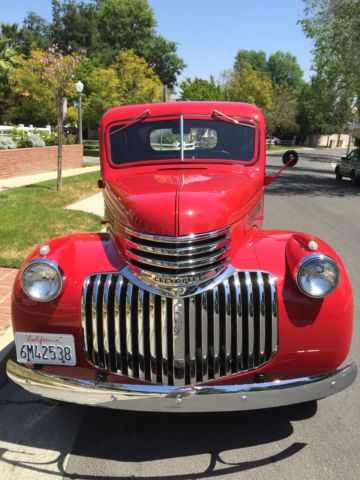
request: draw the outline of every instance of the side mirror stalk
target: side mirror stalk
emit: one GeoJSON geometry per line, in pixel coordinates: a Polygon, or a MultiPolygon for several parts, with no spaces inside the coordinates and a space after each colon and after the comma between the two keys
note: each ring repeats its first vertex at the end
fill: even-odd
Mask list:
{"type": "Polygon", "coordinates": [[[264,181],[264,185],[267,186],[271,184],[286,168],[295,166],[296,165],[298,161],[298,157],[299,157],[297,152],[293,150],[289,150],[284,153],[284,154],[282,158],[284,165],[275,175],[265,175],[264,181]]]}

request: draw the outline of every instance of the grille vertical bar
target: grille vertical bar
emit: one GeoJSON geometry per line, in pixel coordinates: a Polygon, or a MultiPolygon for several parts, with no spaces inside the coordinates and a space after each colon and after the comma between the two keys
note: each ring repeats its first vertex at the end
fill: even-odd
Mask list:
{"type": "Polygon", "coordinates": [[[186,298],[169,298],[147,291],[132,283],[119,273],[107,273],[91,275],[85,279],[82,294],[81,319],[85,352],[88,360],[100,368],[119,374],[155,383],[180,386],[194,384],[257,368],[270,360],[277,350],[278,335],[276,285],[272,275],[262,272],[238,271],[212,289],[186,298]]]}

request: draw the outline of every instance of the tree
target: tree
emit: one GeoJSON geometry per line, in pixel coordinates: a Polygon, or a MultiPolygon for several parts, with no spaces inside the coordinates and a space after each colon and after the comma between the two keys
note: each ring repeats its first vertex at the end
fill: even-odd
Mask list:
{"type": "Polygon", "coordinates": [[[145,51],[152,40],[156,23],[153,11],[149,5],[147,0],[98,0],[98,11],[97,15],[100,35],[102,43],[106,45],[111,45],[114,52],[131,49],[141,55],[145,51]]]}
{"type": "Polygon", "coordinates": [[[72,0],[68,0],[61,2],[58,0],[52,0],[52,12],[53,18],[51,26],[51,39],[53,44],[57,44],[62,51],[67,51],[69,47],[74,50],[78,50],[86,48],[87,54],[90,56],[101,50],[100,39],[98,28],[97,7],[92,3],[80,2],[76,2],[72,0]]]}
{"type": "Polygon", "coordinates": [[[271,82],[267,76],[257,72],[249,63],[245,62],[238,63],[234,69],[224,73],[224,79],[223,92],[226,100],[252,103],[265,110],[271,108],[272,102],[271,96],[272,92],[272,87],[271,82]]]}
{"type": "Polygon", "coordinates": [[[12,93],[12,101],[8,111],[9,119],[17,123],[30,123],[36,125],[44,125],[48,123],[55,123],[56,119],[54,108],[54,94],[52,86],[48,80],[43,78],[44,67],[43,62],[48,54],[39,49],[35,49],[30,51],[30,56],[18,55],[16,59],[17,66],[10,71],[9,76],[9,82],[12,93]]]}
{"type": "Polygon", "coordinates": [[[180,100],[196,100],[203,101],[207,100],[211,101],[222,100],[224,97],[221,87],[218,83],[216,83],[214,79],[211,75],[209,80],[207,80],[196,77],[194,79],[186,78],[180,85],[180,100]]]}
{"type": "Polygon", "coordinates": [[[269,56],[267,63],[267,68],[269,76],[273,84],[279,86],[296,91],[298,90],[303,83],[303,73],[297,61],[295,56],[288,52],[277,51],[276,53],[269,56]]]}
{"type": "Polygon", "coordinates": [[[132,50],[119,52],[114,65],[119,81],[119,92],[121,104],[130,104],[154,102],[161,100],[162,90],[162,85],[160,80],[144,59],[140,57],[132,50]]]}
{"type": "Polygon", "coordinates": [[[138,57],[132,50],[129,51],[123,51],[118,54],[116,61],[112,66],[106,68],[102,66],[90,68],[88,75],[84,77],[84,83],[87,90],[84,101],[84,121],[90,127],[97,127],[102,116],[109,108],[120,105],[134,103],[144,103],[160,101],[161,97],[161,83],[159,79],[143,58],[138,57]]]}
{"type": "Polygon", "coordinates": [[[282,85],[277,85],[273,87],[272,96],[272,105],[270,109],[265,112],[266,116],[267,130],[268,135],[292,133],[297,132],[299,128],[296,121],[297,111],[297,100],[292,91],[292,90],[282,85]]]}
{"type": "Polygon", "coordinates": [[[176,42],[168,41],[163,37],[158,35],[154,35],[149,47],[144,53],[144,57],[148,61],[149,65],[159,77],[162,83],[172,89],[175,85],[178,76],[186,66],[186,65],[182,59],[176,55],[176,49],[177,47],[176,42]]]}
{"type": "Polygon", "coordinates": [[[20,31],[22,47],[21,52],[29,55],[31,48],[36,48],[40,49],[45,50],[50,46],[50,25],[48,21],[34,12],[28,12],[23,22],[23,26],[20,31]]]}
{"type": "Polygon", "coordinates": [[[360,44],[360,0],[323,0],[316,2],[312,0],[305,0],[305,18],[300,22],[306,35],[314,40],[314,68],[317,76],[328,83],[335,92],[338,99],[347,98],[351,102],[356,102],[359,112],[360,104],[360,78],[359,74],[360,64],[360,57],[357,52],[360,44]]]}
{"type": "Polygon", "coordinates": [[[266,55],[264,51],[260,51],[240,49],[236,55],[234,65],[235,70],[244,62],[250,64],[253,69],[257,72],[263,74],[267,74],[268,69],[267,68],[267,62],[266,55]]]}
{"type": "Polygon", "coordinates": [[[119,88],[119,80],[115,68],[111,67],[99,67],[92,70],[88,76],[84,79],[84,83],[89,93],[84,95],[83,108],[83,113],[84,123],[89,127],[97,127],[102,116],[107,110],[122,103],[119,88]]]}
{"type": "Polygon", "coordinates": [[[70,82],[72,81],[78,65],[81,59],[80,55],[73,54],[69,55],[64,55],[57,46],[49,47],[48,54],[41,62],[44,67],[42,74],[43,79],[49,82],[53,89],[55,103],[57,114],[57,126],[58,148],[57,173],[57,189],[59,192],[62,188],[62,145],[64,113],[63,108],[64,103],[65,91],[69,86],[70,82]]]}
{"type": "Polygon", "coordinates": [[[2,121],[11,93],[11,90],[9,82],[9,77],[12,71],[17,64],[17,57],[16,52],[13,47],[8,46],[8,40],[4,37],[0,35],[0,121],[2,121]]]}
{"type": "Polygon", "coordinates": [[[300,132],[304,138],[310,134],[331,134],[341,131],[345,123],[351,112],[351,105],[348,99],[338,98],[336,92],[326,80],[316,76],[308,83],[303,86],[298,98],[298,109],[297,122],[300,127],[300,132]]]}

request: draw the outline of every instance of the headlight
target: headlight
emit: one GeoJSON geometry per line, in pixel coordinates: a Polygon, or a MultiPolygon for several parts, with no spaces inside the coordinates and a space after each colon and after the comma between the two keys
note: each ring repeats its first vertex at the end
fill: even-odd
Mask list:
{"type": "Polygon", "coordinates": [[[23,289],[27,296],[34,300],[41,302],[46,302],[55,299],[60,294],[63,283],[63,277],[57,264],[51,260],[45,259],[35,259],[24,270],[21,277],[21,284],[23,289]]]}
{"type": "Polygon", "coordinates": [[[301,291],[307,295],[312,297],[321,298],[331,293],[337,287],[339,280],[339,268],[333,259],[327,256],[320,254],[314,254],[306,256],[300,264],[297,274],[297,283],[301,291]]]}

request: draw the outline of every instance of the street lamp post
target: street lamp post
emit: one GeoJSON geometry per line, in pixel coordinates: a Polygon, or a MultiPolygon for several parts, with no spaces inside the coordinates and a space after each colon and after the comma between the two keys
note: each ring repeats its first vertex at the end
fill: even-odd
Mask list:
{"type": "Polygon", "coordinates": [[[82,94],[84,86],[84,84],[79,80],[76,84],[76,90],[79,95],[78,117],[78,136],[79,138],[78,143],[81,144],[83,143],[82,128],[82,94]]]}

